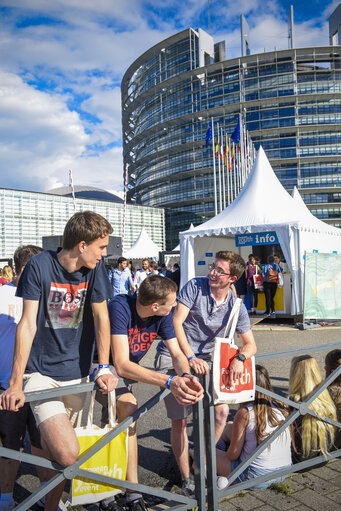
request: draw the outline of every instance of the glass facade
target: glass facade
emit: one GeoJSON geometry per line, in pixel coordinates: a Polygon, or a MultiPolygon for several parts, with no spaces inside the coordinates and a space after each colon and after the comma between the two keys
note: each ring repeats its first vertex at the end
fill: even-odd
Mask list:
{"type": "MultiPolygon", "coordinates": [[[[320,188],[336,187],[335,193],[341,193],[341,46],[282,50],[218,62],[205,58],[205,66],[200,59],[202,33],[189,29],[154,46],[130,66],[122,81],[122,110],[124,163],[129,165],[129,198],[140,204],[166,208],[167,249],[173,249],[178,243],[178,232],[187,229],[191,223],[200,224],[214,214],[212,150],[205,145],[205,137],[211,118],[228,136],[232,133],[241,115],[257,149],[262,145],[280,181],[289,190],[297,186],[307,204],[319,203],[320,188]]],[[[320,218],[341,220],[338,208],[328,209],[327,204],[335,199],[327,192],[327,202],[321,202],[322,215],[320,210],[310,208],[320,218]]]]}
{"type": "MultiPolygon", "coordinates": [[[[42,236],[62,235],[67,221],[75,213],[72,198],[49,194],[6,189],[0,189],[0,258],[10,258],[18,246],[28,244],[42,245],[42,236]]],[[[151,238],[162,250],[165,246],[165,232],[164,209],[133,205],[126,205],[126,219],[124,241],[124,246],[129,249],[136,240],[143,226],[151,238]]],[[[106,201],[100,201],[76,197],[76,211],[92,210],[100,214],[110,222],[114,230],[113,235],[122,237],[123,215],[123,204],[106,201]]]]}

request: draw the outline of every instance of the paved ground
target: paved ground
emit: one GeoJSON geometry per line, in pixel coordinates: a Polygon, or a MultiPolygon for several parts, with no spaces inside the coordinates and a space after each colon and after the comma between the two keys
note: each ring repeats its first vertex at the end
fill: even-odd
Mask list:
{"type": "MultiPolygon", "coordinates": [[[[260,511],[304,510],[325,511],[341,510],[341,460],[337,459],[320,468],[303,474],[294,474],[284,482],[284,486],[277,491],[273,490],[244,491],[219,501],[219,510],[239,510],[246,511],[256,509],[260,511]]],[[[170,424],[165,414],[164,405],[161,403],[139,420],[138,428],[139,444],[139,477],[142,484],[176,492],[178,491],[179,475],[169,444],[170,424]]],[[[337,326],[300,331],[290,326],[269,325],[255,325],[254,330],[259,354],[305,346],[310,354],[316,357],[321,369],[324,370],[324,356],[329,349],[318,353],[312,351],[311,346],[341,341],[341,328],[337,326]]],[[[287,392],[291,356],[264,362],[270,373],[274,387],[280,392],[287,392]]],[[[30,491],[37,488],[38,481],[31,468],[23,463],[22,470],[16,486],[16,495],[18,502],[22,501],[30,491]]],[[[156,391],[152,386],[137,384],[134,390],[140,404],[146,402],[156,391]]],[[[144,358],[144,365],[153,367],[154,349],[144,358]]],[[[161,510],[164,506],[155,506],[149,509],[161,510]]],[[[78,511],[86,509],[80,506],[72,508],[78,511]]],[[[97,510],[96,504],[90,510],[97,510]]],[[[189,432],[191,429],[191,422],[189,422],[189,432]]],[[[31,507],[35,511],[38,507],[31,507]]]]}

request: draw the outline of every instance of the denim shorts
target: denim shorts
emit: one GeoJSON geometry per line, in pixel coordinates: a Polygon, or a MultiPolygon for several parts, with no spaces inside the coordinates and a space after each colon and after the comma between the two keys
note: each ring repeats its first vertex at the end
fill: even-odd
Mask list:
{"type": "MultiPolygon", "coordinates": [[[[261,469],[250,466],[245,469],[235,480],[234,483],[243,482],[247,481],[280,469],[288,468],[290,465],[279,467],[275,469],[261,469]]],[[[282,476],[259,484],[256,484],[250,488],[251,490],[268,488],[271,484],[280,482],[284,480],[286,476],[282,476]]],[[[238,460],[231,461],[231,472],[235,470],[242,462],[239,458],[238,460]]]]}

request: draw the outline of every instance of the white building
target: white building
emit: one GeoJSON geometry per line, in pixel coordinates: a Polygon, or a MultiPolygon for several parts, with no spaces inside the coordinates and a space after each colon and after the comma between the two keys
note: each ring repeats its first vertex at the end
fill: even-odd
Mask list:
{"type": "MultiPolygon", "coordinates": [[[[74,214],[74,207],[72,198],[54,194],[0,188],[0,258],[11,257],[18,246],[28,244],[42,245],[42,236],[62,235],[66,222],[74,214]]],[[[143,226],[155,243],[163,249],[165,248],[164,210],[160,208],[131,205],[126,205],[124,247],[129,249],[136,240],[143,226]]],[[[124,207],[122,203],[117,203],[106,200],[98,200],[76,197],[76,211],[92,210],[100,214],[110,222],[114,230],[113,235],[122,237],[124,207]]]]}

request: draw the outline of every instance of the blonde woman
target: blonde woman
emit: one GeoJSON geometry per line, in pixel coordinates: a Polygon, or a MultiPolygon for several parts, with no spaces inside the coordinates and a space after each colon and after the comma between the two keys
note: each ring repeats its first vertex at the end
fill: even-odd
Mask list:
{"type": "Polygon", "coordinates": [[[3,268],[2,272],[2,276],[0,279],[0,284],[3,285],[10,283],[13,279],[13,272],[11,267],[7,265],[3,268]]]}
{"type": "MultiPolygon", "coordinates": [[[[335,431],[335,427],[309,414],[307,414],[298,418],[294,423],[294,428],[295,446],[293,454],[293,463],[297,463],[321,455],[326,455],[333,446],[335,431]]],[[[289,381],[289,398],[296,402],[304,401],[321,383],[323,379],[316,360],[309,355],[303,355],[292,358],[289,381]]],[[[328,390],[326,389],[309,405],[309,409],[317,413],[320,418],[330,418],[336,420],[336,409],[328,390]]]]}
{"type": "MultiPolygon", "coordinates": [[[[336,408],[337,417],[337,421],[341,423],[341,373],[332,383],[328,388],[328,390],[331,396],[336,408]]],[[[336,349],[331,351],[326,355],[325,360],[325,366],[326,378],[335,370],[341,365],[341,349],[336,349]]],[[[334,443],[337,448],[341,448],[341,428],[336,433],[334,443]]]]}

